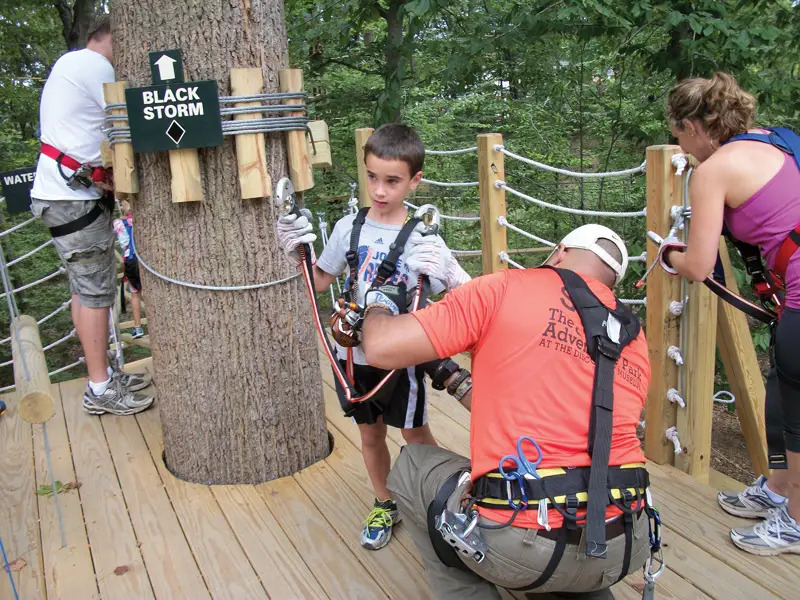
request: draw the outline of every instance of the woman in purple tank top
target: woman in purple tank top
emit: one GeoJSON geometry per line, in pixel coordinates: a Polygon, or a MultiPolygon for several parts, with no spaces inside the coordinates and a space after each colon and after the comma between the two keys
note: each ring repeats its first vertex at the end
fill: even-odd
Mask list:
{"type": "MultiPolygon", "coordinates": [[[[732,76],[719,72],[710,79],[696,78],[682,81],[670,93],[668,103],[669,124],[682,149],[702,163],[694,170],[689,189],[692,202],[691,227],[686,251],[666,250],[664,259],[678,274],[700,282],[714,269],[723,222],[738,240],[759,247],[768,268],[774,268],[778,249],[792,230],[800,224],[800,171],[793,157],[774,146],[756,141],[725,142],[737,134],[762,131],[753,127],[756,100],[740,87],[732,76]]],[[[731,538],[738,547],[755,554],[800,553],[800,353],[794,349],[800,336],[800,252],[795,252],[789,262],[785,279],[785,305],[774,334],[775,364],[767,379],[766,412],[767,438],[772,475],[768,480],[762,475],[744,492],[720,492],[717,499],[724,510],[741,517],[766,519],[753,527],[732,529],[731,538]]]]}

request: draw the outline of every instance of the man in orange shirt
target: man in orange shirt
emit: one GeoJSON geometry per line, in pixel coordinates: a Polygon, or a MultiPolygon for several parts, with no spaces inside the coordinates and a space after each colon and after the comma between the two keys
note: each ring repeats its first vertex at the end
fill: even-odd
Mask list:
{"type": "MultiPolygon", "coordinates": [[[[593,599],[611,598],[610,586],[645,563],[649,555],[648,520],[645,497],[648,481],[636,428],[648,389],[650,373],[646,342],[637,318],[616,300],[612,289],[624,276],[628,259],[624,243],[611,229],[598,225],[584,225],[566,236],[545,263],[550,268],[505,271],[479,278],[447,294],[443,300],[423,310],[400,316],[390,287],[368,294],[363,324],[363,344],[369,363],[388,370],[465,352],[472,354],[471,460],[435,446],[405,446],[387,481],[421,554],[433,589],[440,599],[500,598],[495,586],[593,599]]],[[[441,278],[448,251],[435,241],[417,240],[428,246],[413,253],[428,263],[419,267],[427,276],[441,278]]]]}

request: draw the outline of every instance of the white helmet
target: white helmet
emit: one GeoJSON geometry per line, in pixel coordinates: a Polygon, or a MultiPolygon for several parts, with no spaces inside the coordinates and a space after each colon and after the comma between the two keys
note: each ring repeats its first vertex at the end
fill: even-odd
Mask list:
{"type": "Polygon", "coordinates": [[[610,228],[597,224],[587,224],[577,228],[565,236],[560,243],[566,248],[589,250],[613,270],[616,275],[614,285],[618,284],[624,278],[628,265],[628,253],[624,241],[610,228]],[[622,257],[621,263],[616,260],[596,242],[600,239],[607,239],[616,245],[622,257]]]}

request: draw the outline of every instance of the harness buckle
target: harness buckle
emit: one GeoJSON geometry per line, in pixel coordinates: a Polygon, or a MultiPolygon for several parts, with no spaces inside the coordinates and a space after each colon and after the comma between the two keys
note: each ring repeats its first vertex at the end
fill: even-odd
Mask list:
{"type": "Polygon", "coordinates": [[[456,550],[461,555],[472,559],[477,563],[482,562],[488,550],[488,545],[481,537],[476,527],[478,522],[478,511],[472,511],[469,515],[462,513],[455,513],[446,509],[435,519],[435,527],[440,533],[446,542],[456,550]]]}
{"type": "Polygon", "coordinates": [[[94,184],[92,177],[93,168],[87,164],[82,164],[70,175],[66,179],[66,183],[69,188],[74,190],[78,190],[82,188],[91,188],[94,184]]]}

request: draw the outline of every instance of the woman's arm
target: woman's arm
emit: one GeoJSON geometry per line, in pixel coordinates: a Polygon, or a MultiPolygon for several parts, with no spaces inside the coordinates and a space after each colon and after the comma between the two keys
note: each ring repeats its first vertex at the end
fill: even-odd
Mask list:
{"type": "Polygon", "coordinates": [[[697,168],[691,178],[689,188],[691,204],[691,214],[688,245],[685,252],[673,251],[669,252],[666,259],[681,275],[695,281],[703,281],[712,271],[716,261],[723,224],[725,201],[727,188],[721,161],[709,161],[697,168]]]}

